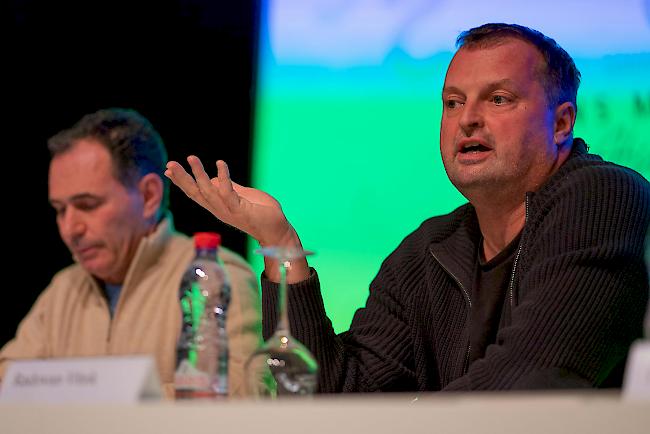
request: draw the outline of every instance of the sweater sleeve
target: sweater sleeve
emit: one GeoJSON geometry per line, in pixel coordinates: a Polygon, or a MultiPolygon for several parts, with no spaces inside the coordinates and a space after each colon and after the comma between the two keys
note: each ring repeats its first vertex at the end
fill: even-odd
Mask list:
{"type": "Polygon", "coordinates": [[[47,327],[46,326],[46,317],[50,309],[50,286],[40,295],[28,313],[20,323],[17,329],[16,336],[5,344],[0,351],[0,380],[3,378],[9,362],[16,359],[36,358],[40,358],[49,356],[47,327]]]}
{"type": "Polygon", "coordinates": [[[650,219],[650,191],[647,181],[634,172],[615,166],[580,169],[548,198],[534,198],[542,204],[534,209],[524,233],[519,269],[514,271],[518,284],[514,292],[511,324],[498,332],[496,344],[488,347],[484,358],[473,363],[466,374],[448,385],[446,390],[466,390],[600,386],[616,367],[623,365],[631,342],[641,336],[643,317],[648,298],[648,279],[643,259],[643,243],[650,219]]]}
{"type": "MultiPolygon", "coordinates": [[[[318,389],[319,393],[344,392],[362,392],[412,390],[416,387],[412,362],[412,348],[407,317],[409,311],[404,301],[391,295],[390,272],[384,265],[371,285],[370,294],[366,306],[355,313],[350,331],[336,335],[326,315],[317,274],[314,269],[307,280],[289,286],[288,293],[289,319],[291,333],[312,352],[319,364],[318,389]]],[[[277,321],[277,285],[262,276],[263,320],[264,337],[268,338],[273,332],[277,321]]]]}

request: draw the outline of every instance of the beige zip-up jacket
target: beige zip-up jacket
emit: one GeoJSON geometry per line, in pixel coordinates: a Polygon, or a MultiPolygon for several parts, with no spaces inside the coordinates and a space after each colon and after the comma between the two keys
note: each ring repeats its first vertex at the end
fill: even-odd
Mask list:
{"type": "MultiPolygon", "coordinates": [[[[0,379],[4,373],[8,361],[12,359],[147,354],[152,354],[155,358],[166,397],[173,397],[173,385],[176,360],[176,343],[180,332],[181,318],[178,291],[182,275],[194,256],[194,247],[192,239],[184,235],[174,232],[172,220],[168,217],[162,221],[156,231],[141,242],[123,284],[113,318],[111,318],[107,301],[96,281],[78,264],[71,265],[57,273],[18,327],[16,337],[0,349],[0,379]]],[[[232,292],[227,321],[230,350],[229,378],[230,396],[240,397],[246,394],[244,363],[261,342],[261,317],[258,285],[250,267],[241,257],[222,247],[218,253],[231,280],[232,292]]]]}

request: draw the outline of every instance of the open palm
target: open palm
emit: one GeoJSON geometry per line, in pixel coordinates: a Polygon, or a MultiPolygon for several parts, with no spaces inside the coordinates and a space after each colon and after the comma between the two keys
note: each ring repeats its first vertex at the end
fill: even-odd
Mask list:
{"type": "Polygon", "coordinates": [[[268,194],[260,190],[239,185],[231,180],[227,164],[222,160],[217,161],[218,176],[210,178],[206,172],[199,158],[195,156],[189,156],[187,160],[191,168],[192,176],[177,162],[171,160],[167,165],[166,176],[190,198],[209,211],[220,220],[245,232],[254,238],[262,245],[281,245],[284,239],[288,239],[293,231],[284,214],[278,201],[268,194]]]}

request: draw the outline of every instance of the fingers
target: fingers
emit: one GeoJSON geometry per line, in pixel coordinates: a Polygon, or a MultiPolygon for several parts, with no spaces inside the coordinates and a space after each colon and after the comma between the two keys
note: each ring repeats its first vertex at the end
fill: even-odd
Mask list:
{"type": "Polygon", "coordinates": [[[164,173],[169,179],[185,193],[189,196],[192,197],[198,193],[198,188],[193,177],[188,174],[182,166],[175,161],[169,161],[166,166],[166,169],[164,173]]]}
{"type": "Polygon", "coordinates": [[[218,188],[220,196],[228,210],[233,213],[237,212],[240,204],[239,196],[233,188],[233,183],[230,178],[229,170],[227,164],[222,160],[218,160],[216,164],[218,171],[218,188]]]}
{"type": "Polygon", "coordinates": [[[191,154],[187,159],[191,169],[192,176],[178,163],[172,160],[168,163],[165,175],[171,179],[173,183],[183,190],[186,195],[199,204],[213,213],[216,217],[229,224],[237,226],[237,215],[241,215],[241,199],[238,191],[245,188],[231,182],[228,166],[224,161],[220,160],[216,163],[218,171],[217,177],[210,179],[200,159],[191,154]]]}
{"type": "Polygon", "coordinates": [[[190,198],[205,208],[209,209],[209,205],[203,196],[194,178],[188,173],[185,170],[177,161],[169,161],[166,166],[167,168],[164,174],[190,198]]]}
{"type": "Polygon", "coordinates": [[[239,210],[239,197],[233,189],[227,164],[221,160],[217,161],[218,175],[216,178],[210,179],[206,172],[202,163],[198,157],[190,155],[187,159],[195,178],[199,193],[209,205],[211,211],[219,218],[223,220],[230,220],[229,215],[236,214],[239,210]]]}
{"type": "Polygon", "coordinates": [[[199,189],[204,193],[209,191],[211,189],[212,185],[210,178],[207,174],[201,161],[198,157],[191,155],[187,157],[187,160],[190,165],[193,174],[199,189]]]}
{"type": "Polygon", "coordinates": [[[230,177],[228,165],[222,160],[218,160],[216,163],[218,171],[218,175],[219,185],[224,184],[227,188],[223,188],[224,191],[232,190],[231,180],[230,177]]]}
{"type": "Polygon", "coordinates": [[[211,211],[219,218],[224,218],[219,214],[218,210],[222,208],[225,200],[223,196],[222,191],[228,192],[228,185],[224,189],[221,184],[229,183],[229,179],[227,177],[225,181],[221,181],[216,177],[216,181],[210,178],[205,170],[203,165],[199,158],[195,156],[189,156],[187,159],[190,165],[200,193],[205,199],[211,207],[211,211]]]}

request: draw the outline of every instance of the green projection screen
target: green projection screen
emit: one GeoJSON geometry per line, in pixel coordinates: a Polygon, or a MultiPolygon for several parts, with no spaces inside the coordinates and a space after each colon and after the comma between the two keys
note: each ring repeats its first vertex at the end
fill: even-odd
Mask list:
{"type": "MultiPolygon", "coordinates": [[[[270,0],[262,3],[252,184],[276,197],[307,248],[317,252],[309,261],[319,273],[326,308],[337,332],[347,329],[354,311],[366,302],[369,284],[386,256],[427,217],[451,211],[465,201],[446,178],[439,153],[440,91],[458,32],[486,22],[514,22],[541,30],[562,45],[574,58],[583,78],[579,93],[576,135],[591,144],[591,151],[650,177],[650,142],[646,136],[650,126],[650,30],[649,1],[618,1],[551,0],[538,4],[514,1],[466,2],[419,0],[396,2],[377,0],[320,1],[316,0],[270,0]]],[[[261,258],[252,253],[258,243],[249,241],[249,258],[258,272],[263,268],[261,258]]]]}

